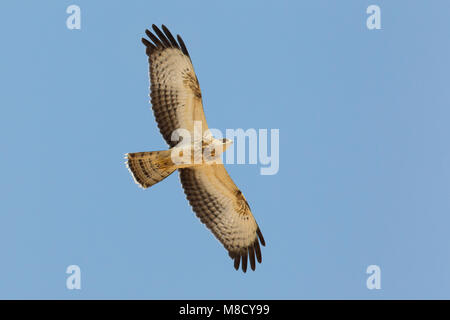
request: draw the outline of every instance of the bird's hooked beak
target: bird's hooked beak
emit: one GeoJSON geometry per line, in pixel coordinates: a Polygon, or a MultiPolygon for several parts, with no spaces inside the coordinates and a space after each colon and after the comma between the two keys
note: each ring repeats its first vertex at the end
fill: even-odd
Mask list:
{"type": "Polygon", "coordinates": [[[233,144],[233,140],[225,138],[222,139],[223,147],[223,151],[224,151],[230,146],[233,144]]]}
{"type": "Polygon", "coordinates": [[[233,145],[233,140],[225,138],[223,140],[223,144],[225,144],[227,146],[231,145],[232,143],[233,145]]]}

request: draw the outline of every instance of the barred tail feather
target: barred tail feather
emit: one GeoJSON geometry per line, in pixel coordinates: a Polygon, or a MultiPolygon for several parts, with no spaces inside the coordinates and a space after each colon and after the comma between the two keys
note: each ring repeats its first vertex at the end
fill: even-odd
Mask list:
{"type": "Polygon", "coordinates": [[[163,180],[176,170],[176,168],[171,159],[169,150],[165,151],[142,152],[126,154],[126,164],[136,183],[138,184],[143,188],[147,188],[163,180]]]}

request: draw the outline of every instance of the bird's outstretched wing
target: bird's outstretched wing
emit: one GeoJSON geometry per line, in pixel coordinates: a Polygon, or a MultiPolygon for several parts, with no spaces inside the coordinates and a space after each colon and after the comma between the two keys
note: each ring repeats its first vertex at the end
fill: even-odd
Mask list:
{"type": "Polygon", "coordinates": [[[173,131],[180,128],[190,131],[192,136],[195,121],[201,121],[203,134],[208,128],[203,109],[200,87],[188,52],[182,38],[177,34],[177,41],[167,28],[162,24],[162,31],[154,25],[152,26],[154,33],[146,29],[146,33],[150,40],[142,38],[142,42],[146,47],[146,52],[149,58],[151,90],[150,94],[153,111],[160,131],[167,143],[172,147],[176,145],[179,141],[172,141],[171,138],[173,131]]]}
{"type": "Polygon", "coordinates": [[[234,266],[237,271],[241,262],[242,269],[245,273],[247,269],[247,262],[249,259],[252,270],[255,270],[255,258],[261,264],[261,251],[259,242],[264,246],[265,242],[261,232],[252,214],[249,206],[245,198],[228,174],[223,164],[215,164],[211,165],[206,165],[190,168],[179,169],[181,182],[188,200],[196,214],[200,219],[223,245],[228,251],[229,255],[234,261],[234,266]]]}

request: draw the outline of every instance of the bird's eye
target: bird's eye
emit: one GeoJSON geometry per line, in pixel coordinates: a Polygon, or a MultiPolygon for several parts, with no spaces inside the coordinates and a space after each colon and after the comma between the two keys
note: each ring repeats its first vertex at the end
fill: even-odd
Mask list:
{"type": "Polygon", "coordinates": [[[223,143],[226,143],[227,141],[227,139],[225,138],[223,138],[223,143]]]}

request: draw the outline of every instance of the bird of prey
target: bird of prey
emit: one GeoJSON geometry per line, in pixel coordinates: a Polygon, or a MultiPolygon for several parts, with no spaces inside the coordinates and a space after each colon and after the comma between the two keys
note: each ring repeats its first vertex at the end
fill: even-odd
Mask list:
{"type": "Polygon", "coordinates": [[[145,45],[149,63],[150,93],[153,112],[161,134],[169,146],[169,150],[162,151],[126,153],[126,163],[136,183],[143,188],[147,188],[163,180],[178,169],[183,188],[189,202],[197,216],[223,245],[234,262],[234,268],[238,271],[240,264],[244,273],[249,259],[251,270],[255,270],[255,259],[261,264],[261,254],[260,243],[265,247],[265,241],[245,198],[228,174],[219,156],[232,142],[227,139],[216,139],[210,134],[205,118],[199,84],[190,56],[182,39],[179,35],[175,38],[163,24],[162,31],[156,26],[152,24],[153,34],[150,30],[145,31],[149,39],[143,38],[141,42],[145,45]],[[180,128],[195,136],[195,123],[201,125],[201,141],[178,141],[173,139],[173,133],[180,128]],[[211,157],[201,157],[200,161],[191,154],[197,154],[194,149],[199,146],[202,152],[213,145],[211,157]],[[173,152],[180,156],[186,151],[191,161],[174,161],[173,152]]]}

